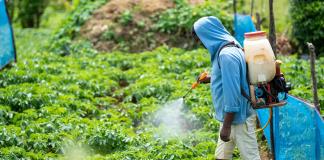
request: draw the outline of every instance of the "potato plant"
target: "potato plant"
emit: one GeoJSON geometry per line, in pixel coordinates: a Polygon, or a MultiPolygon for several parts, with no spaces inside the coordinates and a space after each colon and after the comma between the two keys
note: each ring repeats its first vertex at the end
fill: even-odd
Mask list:
{"type": "MultiPolygon", "coordinates": [[[[175,159],[212,158],[217,137],[218,123],[213,118],[213,110],[211,106],[209,91],[209,85],[201,86],[190,95],[186,101],[187,106],[184,112],[192,112],[198,119],[189,119],[194,125],[186,135],[169,139],[164,139],[157,134],[159,129],[152,121],[152,116],[165,102],[181,97],[190,86],[199,72],[209,68],[209,55],[203,49],[187,52],[181,49],[161,47],[153,51],[139,54],[131,54],[118,52],[110,53],[97,53],[85,42],[71,44],[70,56],[62,56],[54,52],[49,52],[45,50],[40,50],[31,54],[23,52],[24,46],[19,46],[20,56],[19,62],[11,67],[4,70],[1,75],[0,114],[1,123],[0,128],[0,157],[6,159],[51,159],[64,158],[73,146],[83,146],[89,153],[88,158],[105,159],[175,159]]],[[[17,45],[26,45],[24,40],[18,40],[17,45]]]]}
{"type": "MultiPolygon", "coordinates": [[[[282,70],[285,74],[286,79],[292,83],[293,89],[290,93],[291,94],[311,102],[313,101],[313,97],[312,84],[310,69],[310,64],[309,60],[297,59],[297,57],[296,56],[292,56],[286,57],[283,56],[278,59],[282,59],[284,63],[282,66],[282,70]]],[[[316,73],[317,77],[318,93],[322,114],[324,114],[324,62],[324,58],[320,58],[316,60],[316,73]]]]}

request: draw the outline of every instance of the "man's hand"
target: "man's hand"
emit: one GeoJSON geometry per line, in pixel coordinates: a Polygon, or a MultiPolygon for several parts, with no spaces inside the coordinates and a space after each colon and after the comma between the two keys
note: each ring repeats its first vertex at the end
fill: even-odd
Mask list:
{"type": "Polygon", "coordinates": [[[204,72],[200,74],[197,79],[199,83],[210,83],[210,78],[211,80],[210,74],[209,76],[207,72],[204,72]]]}
{"type": "Polygon", "coordinates": [[[234,119],[234,117],[235,113],[226,113],[226,116],[225,114],[223,125],[220,133],[220,137],[222,141],[226,142],[230,141],[231,128],[232,122],[234,119]]]}
{"type": "Polygon", "coordinates": [[[201,80],[200,79],[200,83],[210,83],[211,76],[210,78],[209,74],[205,79],[201,80]]]}
{"type": "Polygon", "coordinates": [[[220,133],[220,137],[222,141],[226,142],[230,141],[231,127],[227,127],[223,126],[220,133]]]}

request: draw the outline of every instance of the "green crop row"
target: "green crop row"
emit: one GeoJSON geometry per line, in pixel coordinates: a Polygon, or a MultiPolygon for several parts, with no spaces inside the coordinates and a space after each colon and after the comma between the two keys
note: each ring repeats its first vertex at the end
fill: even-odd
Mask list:
{"type": "MultiPolygon", "coordinates": [[[[31,50],[39,48],[37,44],[23,52],[30,45],[23,39],[18,39],[19,60],[17,64],[1,72],[0,80],[0,159],[49,159],[66,158],[73,156],[74,148],[83,148],[86,152],[85,157],[89,159],[212,159],[216,143],[219,124],[214,118],[214,111],[212,105],[209,85],[202,85],[192,92],[185,101],[186,106],[182,112],[194,115],[184,117],[189,124],[189,132],[180,136],[169,139],[164,138],[159,134],[164,128],[154,121],[154,115],[166,102],[182,97],[200,72],[210,68],[209,55],[206,50],[201,49],[189,51],[164,46],[152,51],[144,52],[140,54],[132,54],[120,52],[106,53],[100,53],[92,49],[90,44],[86,42],[73,43],[70,47],[70,55],[64,57],[52,52],[31,50]]],[[[291,57],[278,57],[284,61],[282,68],[287,80],[293,84],[294,88],[290,93],[308,100],[312,100],[310,73],[307,61],[291,57]]],[[[323,105],[323,59],[319,59],[316,65],[320,99],[323,105]]],[[[30,34],[39,39],[47,34],[30,34]]],[[[18,36],[25,33],[24,31],[18,32],[18,36]]],[[[239,158],[237,150],[234,157],[239,158]]],[[[27,31],[32,33],[32,29],[27,31]]]]}
{"type": "MultiPolygon", "coordinates": [[[[306,100],[309,102],[313,102],[313,98],[312,83],[310,68],[310,64],[309,60],[297,59],[297,56],[292,56],[286,57],[283,56],[278,59],[282,59],[284,64],[282,66],[282,70],[284,73],[287,80],[291,82],[293,89],[290,93],[291,94],[306,100]]],[[[316,60],[316,66],[315,70],[316,70],[318,93],[321,109],[322,113],[324,113],[324,58],[321,58],[316,60]]]]}
{"type": "MultiPolygon", "coordinates": [[[[9,68],[2,71],[0,79],[0,159],[48,159],[67,158],[73,155],[75,148],[82,148],[86,151],[84,156],[89,159],[212,159],[216,143],[219,124],[214,118],[214,111],[212,105],[209,85],[202,85],[192,92],[185,101],[186,106],[183,110],[183,113],[194,116],[184,116],[185,120],[190,124],[188,133],[168,139],[163,138],[160,133],[165,128],[154,121],[154,115],[166,102],[182,97],[200,72],[210,68],[209,55],[205,49],[189,51],[164,46],[151,51],[138,54],[132,54],[120,52],[102,53],[93,50],[87,42],[76,43],[70,46],[70,55],[63,57],[53,52],[28,50],[24,52],[25,45],[30,45],[19,38],[18,43],[18,49],[21,53],[18,63],[9,68]]],[[[290,93],[308,100],[312,100],[310,73],[307,61],[291,57],[280,57],[283,61],[282,69],[286,76],[287,80],[293,84],[294,88],[290,93]]],[[[323,105],[323,59],[319,59],[316,65],[320,99],[323,105]]],[[[237,150],[234,157],[239,158],[237,150]]],[[[35,34],[35,38],[41,35],[35,34]]]]}
{"type": "MultiPolygon", "coordinates": [[[[209,55],[203,50],[197,50],[189,52],[179,49],[161,47],[151,52],[145,52],[141,54],[130,54],[118,52],[107,54],[95,52],[86,42],[71,45],[70,56],[62,56],[45,50],[36,52],[30,50],[23,52],[24,46],[17,46],[21,53],[18,63],[9,68],[2,71],[0,85],[0,131],[0,159],[53,159],[69,157],[70,150],[77,147],[86,148],[88,159],[154,159],[211,158],[215,147],[218,125],[213,116],[208,86],[203,86],[194,91],[186,101],[187,107],[183,112],[192,112],[196,117],[187,120],[195,124],[191,129],[192,133],[170,139],[164,139],[158,134],[162,128],[153,122],[152,116],[165,102],[176,99],[182,96],[199,73],[209,67],[209,55]]],[[[24,45],[22,41],[18,40],[17,44],[24,45]]]]}

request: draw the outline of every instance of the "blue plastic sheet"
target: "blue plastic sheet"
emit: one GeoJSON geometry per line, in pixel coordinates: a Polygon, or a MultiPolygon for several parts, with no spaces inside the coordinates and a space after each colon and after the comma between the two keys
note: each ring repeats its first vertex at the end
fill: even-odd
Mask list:
{"type": "Polygon", "coordinates": [[[323,119],[320,115],[320,113],[316,111],[315,117],[316,123],[316,138],[317,136],[316,147],[317,148],[316,155],[317,159],[324,159],[324,123],[323,119]]]}
{"type": "MultiPolygon", "coordinates": [[[[307,160],[324,160],[324,122],[320,114],[316,111],[314,107],[307,103],[293,96],[289,96],[287,100],[287,105],[279,107],[273,109],[273,126],[274,138],[275,154],[277,160],[307,160]]],[[[256,31],[256,29],[250,16],[246,15],[242,15],[236,14],[234,19],[234,23],[235,37],[240,43],[243,47],[244,33],[256,31]]],[[[268,120],[269,116],[269,109],[259,109],[257,112],[258,118],[262,126],[264,126],[268,120]]],[[[271,149],[270,129],[270,125],[264,130],[264,134],[267,140],[269,146],[271,149]]]]}
{"type": "Polygon", "coordinates": [[[5,0],[0,0],[0,69],[1,69],[11,62],[15,61],[16,59],[15,49],[13,33],[9,18],[8,17],[7,11],[5,3],[5,0]]]}
{"type": "MultiPolygon", "coordinates": [[[[287,105],[280,107],[274,108],[273,116],[274,120],[274,137],[275,151],[276,159],[280,160],[293,159],[312,159],[317,160],[324,159],[324,124],[323,120],[314,107],[303,101],[299,99],[292,96],[289,96],[287,100],[287,105]]],[[[267,108],[262,110],[258,110],[258,116],[262,126],[265,124],[267,120],[269,112],[267,108]]],[[[270,139],[269,125],[264,133],[269,143],[270,139]]]]}
{"type": "Polygon", "coordinates": [[[246,15],[244,15],[236,14],[234,18],[234,25],[235,37],[239,43],[243,46],[244,36],[245,33],[250,32],[256,31],[256,29],[251,17],[252,16],[246,15]]]}

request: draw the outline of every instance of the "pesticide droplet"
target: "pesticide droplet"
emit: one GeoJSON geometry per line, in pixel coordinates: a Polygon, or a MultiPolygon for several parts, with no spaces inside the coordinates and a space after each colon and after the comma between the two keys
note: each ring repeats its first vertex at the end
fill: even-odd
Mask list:
{"type": "Polygon", "coordinates": [[[74,145],[70,144],[66,144],[66,146],[64,146],[64,158],[62,159],[67,160],[84,160],[88,158],[90,156],[91,156],[89,151],[90,149],[88,147],[82,146],[76,144],[74,145]]]}
{"type": "Polygon", "coordinates": [[[191,117],[195,115],[191,114],[191,113],[183,111],[184,107],[184,100],[183,98],[179,98],[179,99],[169,102],[162,106],[161,107],[156,113],[154,119],[154,123],[157,127],[158,125],[159,133],[160,137],[165,138],[171,138],[180,136],[188,132],[190,127],[190,122],[185,118],[189,116],[189,113],[191,117]]]}

